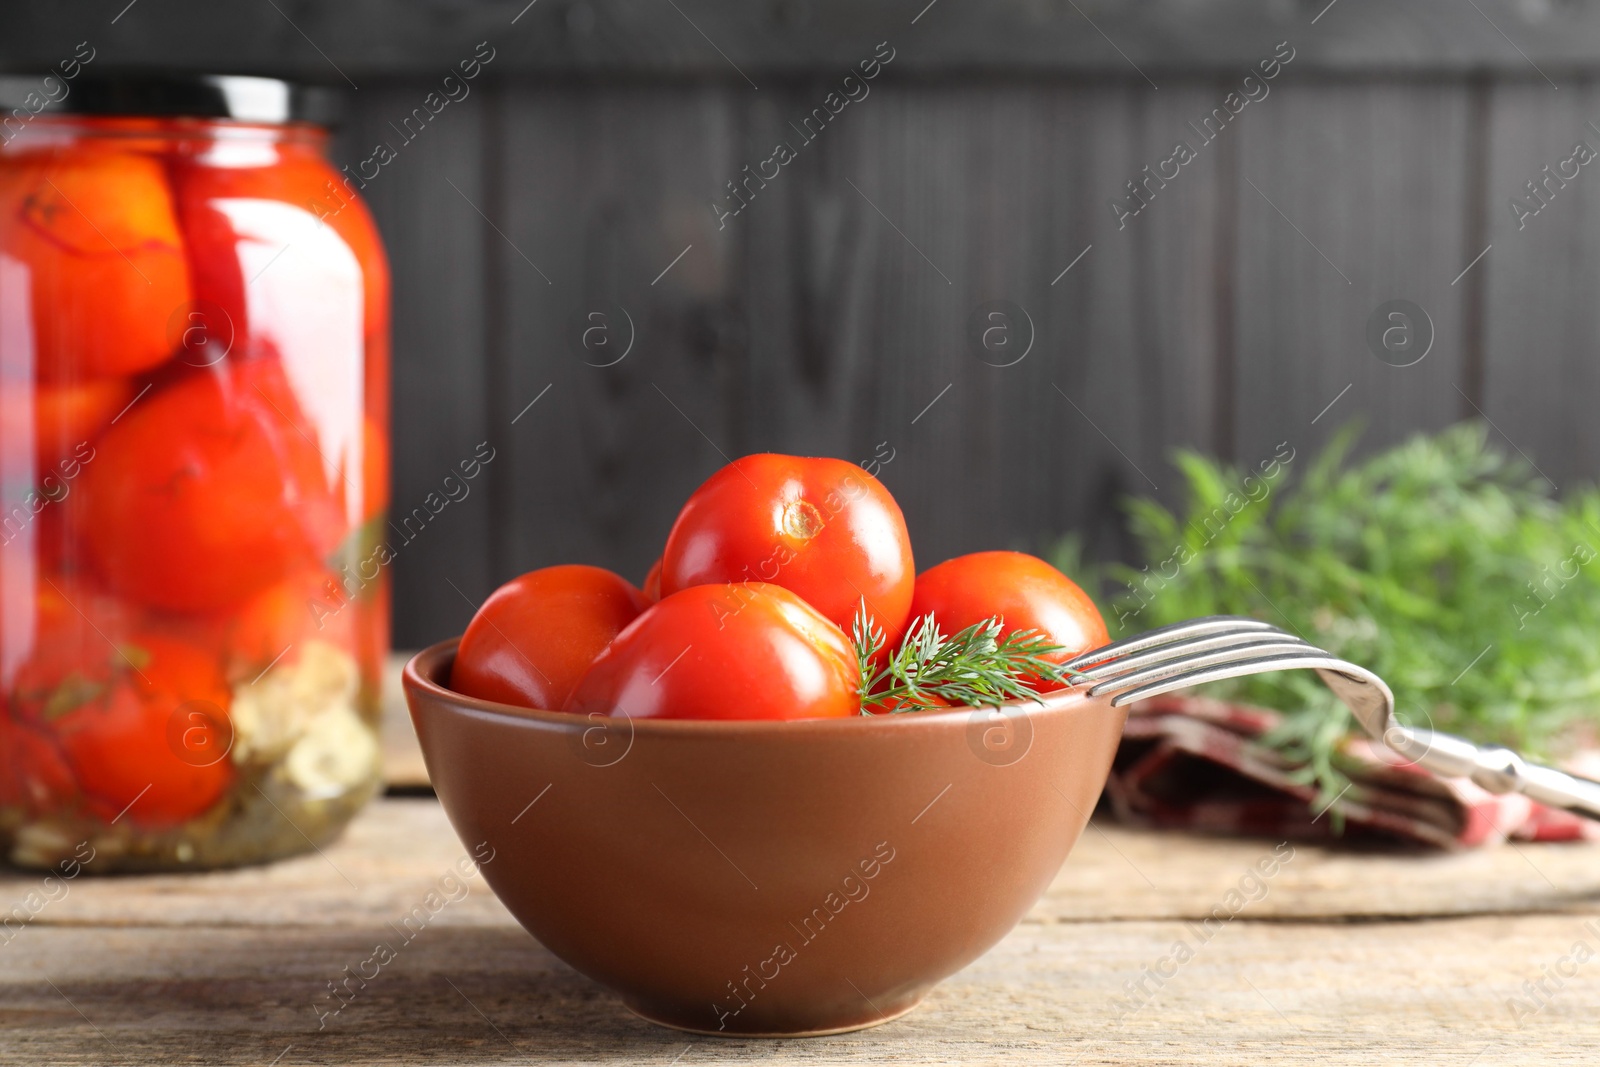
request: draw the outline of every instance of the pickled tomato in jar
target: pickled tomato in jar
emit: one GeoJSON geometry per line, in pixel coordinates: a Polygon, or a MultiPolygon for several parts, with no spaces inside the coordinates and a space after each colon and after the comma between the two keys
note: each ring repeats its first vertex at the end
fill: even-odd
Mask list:
{"type": "Polygon", "coordinates": [[[378,697],[387,641],[388,575],[353,583],[348,576],[378,541],[387,504],[389,276],[381,242],[365,205],[326,156],[325,99],[278,81],[250,78],[124,78],[94,82],[86,72],[59,108],[37,115],[0,150],[0,848],[13,864],[46,868],[93,848],[89,871],[204,868],[259,862],[308,850],[332,839],[379,786],[378,697]]]}

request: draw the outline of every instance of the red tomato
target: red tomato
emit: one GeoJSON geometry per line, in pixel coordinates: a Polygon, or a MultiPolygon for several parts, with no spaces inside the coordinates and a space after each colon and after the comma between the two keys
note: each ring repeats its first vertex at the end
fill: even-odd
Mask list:
{"type": "Polygon", "coordinates": [[[43,734],[24,724],[12,722],[0,714],[0,807],[19,807],[31,814],[41,814],[58,811],[70,805],[77,789],[71,770],[58,750],[43,734]]]}
{"type": "MultiPolygon", "coordinates": [[[[296,650],[308,640],[322,640],[350,653],[354,653],[357,609],[351,605],[336,576],[320,565],[306,567],[248,599],[233,617],[227,652],[236,676],[252,680],[272,662],[293,662],[297,657],[296,650]]],[[[227,626],[227,620],[219,620],[220,625],[227,626]]]]}
{"type": "Polygon", "coordinates": [[[45,380],[132,374],[164,362],[174,350],[168,323],[190,298],[190,276],[162,164],[149,156],[113,149],[79,147],[63,153],[40,153],[18,169],[0,192],[0,210],[13,215],[6,242],[7,254],[28,267],[39,377],[45,380]]]}
{"type": "Polygon", "coordinates": [[[670,532],[662,559],[661,590],[663,597],[700,584],[740,582],[768,583],[790,589],[837,626],[849,630],[861,599],[894,644],[904,632],[916,574],[909,537],[900,508],[883,485],[860,468],[843,460],[759,454],[743,457],[715,473],[688,500],[670,532]]]}
{"type": "Polygon", "coordinates": [[[386,421],[389,274],[375,227],[364,206],[348,194],[335,200],[339,175],[317,152],[321,136],[302,130],[245,132],[237,139],[181,145],[170,165],[194,283],[193,329],[184,333],[180,362],[208,367],[224,356],[234,360],[273,359],[280,362],[318,428],[317,444],[336,473],[329,482],[346,497],[348,518],[355,524],[379,513],[386,488],[387,450],[363,446],[386,421]],[[356,410],[367,410],[378,426],[365,428],[356,410]]]}
{"type": "Polygon", "coordinates": [[[0,415],[8,426],[26,425],[30,417],[34,429],[35,469],[46,472],[65,461],[83,458],[80,446],[92,441],[135,396],[132,380],[112,377],[91,379],[69,384],[36,383],[24,389],[12,388],[0,390],[0,415]]]}
{"type": "Polygon", "coordinates": [[[112,659],[121,662],[115,649],[129,639],[139,623],[136,612],[85,581],[57,573],[43,574],[36,587],[16,586],[16,601],[12,601],[12,588],[7,587],[7,599],[21,608],[19,614],[3,620],[3,635],[9,649],[25,653],[11,678],[3,680],[12,685],[13,711],[20,720],[36,724],[44,722],[50,699],[62,682],[76,673],[86,678],[100,673],[112,659]]]}
{"type": "Polygon", "coordinates": [[[233,766],[224,749],[208,750],[204,743],[218,744],[231,698],[214,657],[206,651],[162,635],[143,633],[134,636],[113,658],[107,657],[62,685],[75,687],[55,698],[43,724],[55,736],[94,813],[112,819],[127,808],[126,818],[138,826],[159,827],[176,825],[202,814],[219,800],[233,780],[233,766]],[[189,744],[185,733],[191,729],[191,713],[200,715],[201,744],[189,744]]]}
{"type": "Polygon", "coordinates": [[[697,585],[664,598],[627,627],[596,659],[563,707],[568,712],[635,718],[779,720],[846,717],[859,714],[856,659],[844,632],[791,591],[762,583],[697,585]]]}
{"type": "MultiPolygon", "coordinates": [[[[918,575],[910,612],[914,620],[932,611],[942,631],[949,634],[1000,615],[1007,633],[1018,630],[1037,630],[1064,650],[1047,658],[1052,662],[1063,662],[1109,641],[1108,631],[1097,608],[1081,588],[1054,567],[1037,557],[1009,551],[971,553],[946,561],[918,575]]],[[[1065,683],[1040,685],[1043,691],[1062,687],[1065,683]]]]}
{"type": "Polygon", "coordinates": [[[641,588],[646,598],[653,603],[661,599],[660,577],[662,564],[659,556],[647,573],[641,588]]]}
{"type": "MultiPolygon", "coordinates": [[[[354,336],[387,335],[390,276],[372,216],[310,142],[287,140],[274,144],[251,140],[235,145],[206,145],[202,156],[178,158],[172,168],[178,210],[188,242],[196,297],[204,308],[221,308],[233,338],[245,341],[275,333],[284,324],[274,320],[275,311],[252,318],[252,301],[281,304],[256,292],[267,288],[294,299],[300,293],[316,307],[319,289],[351,283],[360,293],[363,311],[354,336]],[[295,269],[276,277],[267,267],[276,254],[298,244],[295,269]]],[[[207,323],[208,330],[224,325],[207,323]]]]}
{"type": "Polygon", "coordinates": [[[344,533],[344,524],[313,435],[276,360],[256,360],[192,372],[140,401],[100,438],[96,460],[84,467],[80,498],[87,555],[114,591],[145,603],[177,611],[207,612],[237,602],[272,583],[296,567],[326,557],[344,533]]]}
{"type": "Polygon", "coordinates": [[[546,710],[560,709],[573,687],[601,651],[649,605],[642,593],[620,576],[602,568],[580,565],[562,565],[531,571],[499,587],[480,607],[462,637],[452,671],[451,688],[480,699],[546,710]]]}

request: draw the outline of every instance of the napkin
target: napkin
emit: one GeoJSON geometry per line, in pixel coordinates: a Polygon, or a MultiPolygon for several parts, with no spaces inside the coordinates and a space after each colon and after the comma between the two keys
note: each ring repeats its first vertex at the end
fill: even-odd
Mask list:
{"type": "MultiPolygon", "coordinates": [[[[1338,764],[1350,779],[1348,787],[1331,800],[1300,778],[1304,768],[1260,741],[1283,717],[1269,709],[1175,694],[1133,704],[1105,795],[1118,818],[1129,823],[1235,835],[1405,842],[1446,850],[1461,850],[1514,840],[1549,841],[1600,839],[1600,823],[1542,805],[1523,796],[1492,794],[1466,779],[1440,779],[1366,738],[1349,738],[1342,747],[1338,764]]],[[[1600,753],[1586,750],[1566,762],[1565,769],[1591,776],[1600,773],[1600,753]]]]}

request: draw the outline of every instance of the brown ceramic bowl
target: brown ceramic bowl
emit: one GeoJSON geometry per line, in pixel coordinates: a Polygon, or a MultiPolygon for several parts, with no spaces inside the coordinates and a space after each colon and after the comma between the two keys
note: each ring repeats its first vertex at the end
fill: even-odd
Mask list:
{"type": "Polygon", "coordinates": [[[521,924],[556,956],[617,993],[636,1014],[663,1025],[710,1034],[812,1036],[873,1026],[910,1011],[934,985],[998,943],[1046,889],[1081,832],[1106,779],[1125,716],[1105,701],[1068,693],[1002,711],[967,709],[842,720],[738,722],[593,719],[479,701],[446,688],[457,642],[449,640],[417,654],[404,669],[405,690],[432,782],[456,831],[469,850],[493,857],[481,867],[488,884],[521,924]]]}

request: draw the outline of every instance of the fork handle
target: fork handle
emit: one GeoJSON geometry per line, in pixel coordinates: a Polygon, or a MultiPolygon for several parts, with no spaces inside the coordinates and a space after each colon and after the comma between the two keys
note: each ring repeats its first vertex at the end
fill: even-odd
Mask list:
{"type": "Polygon", "coordinates": [[[1114,693],[1112,704],[1119,707],[1149,697],[1214,681],[1293,669],[1313,669],[1354,715],[1370,737],[1413,763],[1442,778],[1466,778],[1494,794],[1520,793],[1544,805],[1600,820],[1600,783],[1534,762],[1503,746],[1482,746],[1452,734],[1404,726],[1394,718],[1394,696],[1385,682],[1370,670],[1348,662],[1265,623],[1241,617],[1217,616],[1176,624],[1103,647],[1067,663],[1069,669],[1087,665],[1077,685],[1095,682],[1089,694],[1114,693]],[[1259,654],[1264,634],[1282,638],[1282,644],[1270,644],[1271,654],[1259,654]],[[1119,656],[1142,668],[1115,673],[1119,656]],[[1231,633],[1240,637],[1233,647],[1216,647],[1231,633]],[[1162,659],[1163,649],[1177,655],[1162,659]],[[1186,655],[1187,648],[1206,649],[1186,655]]]}
{"type": "Polygon", "coordinates": [[[1521,793],[1542,804],[1600,820],[1600,783],[1525,759],[1515,751],[1501,746],[1481,746],[1457,736],[1431,730],[1404,727],[1397,723],[1390,735],[1380,739],[1389,747],[1404,757],[1442,777],[1466,777],[1493,794],[1521,793]]]}

